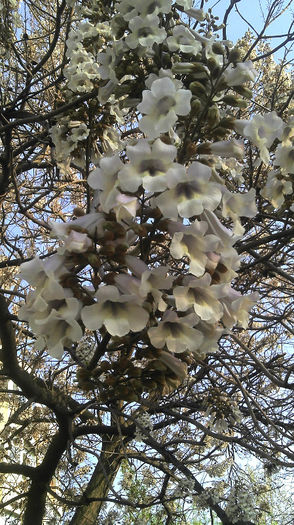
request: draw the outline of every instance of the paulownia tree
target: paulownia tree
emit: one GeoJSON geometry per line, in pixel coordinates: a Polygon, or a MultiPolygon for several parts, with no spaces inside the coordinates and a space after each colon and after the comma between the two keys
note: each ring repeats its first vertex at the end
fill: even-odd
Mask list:
{"type": "Polygon", "coordinates": [[[260,493],[241,474],[238,458],[247,456],[262,461],[267,473],[293,467],[293,357],[291,353],[293,278],[293,218],[294,128],[289,48],[293,39],[292,24],[273,47],[286,52],[277,63],[267,42],[270,25],[288,6],[279,0],[270,3],[262,31],[249,33],[234,46],[228,39],[229,18],[240,2],[232,0],[224,10],[223,24],[201,2],[193,7],[191,0],[151,0],[33,2],[15,3],[8,1],[1,6],[1,165],[2,233],[0,309],[2,424],[3,449],[0,465],[3,515],[6,523],[90,525],[113,522],[113,505],[136,509],[159,508],[166,524],[185,517],[189,504],[204,506],[225,525],[251,525],[266,513],[260,493]],[[129,491],[125,472],[130,472],[138,490],[129,491]],[[140,482],[149,477],[143,492],[140,482]]]}

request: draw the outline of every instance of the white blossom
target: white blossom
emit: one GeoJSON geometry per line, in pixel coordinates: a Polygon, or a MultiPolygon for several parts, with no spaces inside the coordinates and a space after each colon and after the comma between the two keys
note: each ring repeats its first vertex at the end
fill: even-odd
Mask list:
{"type": "Polygon", "coordinates": [[[266,199],[270,201],[274,208],[279,209],[283,204],[285,200],[285,195],[292,194],[293,189],[291,181],[284,178],[280,172],[276,171],[271,171],[268,176],[266,184],[260,193],[266,199]]]}
{"type": "Polygon", "coordinates": [[[171,352],[180,353],[189,350],[193,352],[197,352],[203,340],[203,336],[200,331],[192,327],[199,322],[195,314],[190,314],[180,318],[175,312],[169,310],[164,313],[162,321],[155,327],[153,327],[148,330],[148,335],[153,346],[157,348],[162,348],[166,345],[171,352]]]}
{"type": "Polygon", "coordinates": [[[180,50],[184,53],[195,55],[201,51],[202,47],[201,43],[195,39],[193,35],[188,28],[183,25],[177,25],[173,30],[172,36],[168,37],[166,41],[170,51],[173,52],[180,50]]]}
{"type": "Polygon", "coordinates": [[[186,311],[192,307],[201,320],[213,323],[219,321],[222,316],[223,310],[222,306],[218,299],[223,295],[223,286],[219,285],[211,285],[211,278],[207,272],[201,279],[189,278],[184,282],[184,286],[176,286],[173,291],[174,297],[175,295],[176,306],[179,311],[186,311]]]}
{"type": "Polygon", "coordinates": [[[224,312],[222,318],[222,320],[225,326],[230,329],[237,323],[244,328],[246,328],[248,324],[249,315],[249,311],[259,299],[259,294],[256,292],[246,296],[242,296],[240,292],[228,286],[226,296],[221,298],[220,300],[223,306],[224,312]]]}
{"type": "Polygon", "coordinates": [[[125,335],[131,331],[137,332],[143,330],[148,322],[149,316],[146,310],[140,306],[140,299],[134,295],[121,295],[115,286],[107,285],[98,289],[94,296],[97,300],[94,305],[86,306],[82,309],[81,316],[83,322],[86,327],[91,330],[96,330],[100,328],[104,325],[109,333],[114,336],[121,336],[125,335]]]}
{"type": "Polygon", "coordinates": [[[63,254],[65,251],[71,253],[82,253],[87,251],[91,248],[93,243],[87,234],[78,232],[73,230],[71,230],[64,243],[61,252],[59,249],[59,253],[63,254]]]}
{"type": "Polygon", "coordinates": [[[228,141],[218,141],[213,143],[205,144],[206,149],[207,148],[208,152],[221,157],[234,157],[237,159],[242,159],[244,156],[244,146],[242,142],[234,139],[228,141]]]}
{"type": "Polygon", "coordinates": [[[239,120],[235,120],[234,125],[236,131],[249,139],[256,146],[260,149],[260,159],[266,164],[268,164],[270,159],[269,150],[275,139],[281,139],[285,125],[281,118],[277,115],[275,111],[273,111],[264,115],[256,115],[249,121],[239,120]]]}
{"type": "Polygon", "coordinates": [[[155,42],[158,44],[162,43],[166,36],[166,32],[164,28],[159,27],[159,18],[154,14],[143,16],[137,16],[131,19],[129,23],[129,27],[131,32],[126,38],[125,42],[129,48],[133,49],[137,48],[139,43],[143,47],[151,49],[155,42]]]}
{"type": "Polygon", "coordinates": [[[275,160],[274,164],[280,167],[283,172],[294,174],[294,146],[292,143],[288,144],[283,143],[278,145],[275,152],[275,160]]]}
{"type": "Polygon", "coordinates": [[[175,123],[177,119],[177,115],[187,115],[190,110],[190,102],[192,94],[189,90],[183,89],[177,89],[170,78],[166,77],[154,81],[151,86],[151,90],[143,90],[143,101],[137,107],[138,111],[146,115],[139,122],[139,129],[146,134],[150,139],[158,137],[161,133],[169,131],[175,123]]]}
{"type": "Polygon", "coordinates": [[[188,8],[190,9],[186,9],[185,12],[188,16],[193,18],[200,22],[205,20],[206,16],[207,16],[203,10],[204,9],[188,8]]]}
{"type": "Polygon", "coordinates": [[[174,77],[172,70],[168,69],[165,69],[161,68],[158,73],[158,75],[154,73],[150,73],[148,76],[145,81],[145,85],[150,91],[152,85],[155,80],[157,80],[165,78],[169,78],[173,83],[176,89],[184,88],[183,87],[183,83],[179,80],[174,77]]]}
{"type": "Polygon", "coordinates": [[[110,157],[105,157],[101,159],[98,167],[91,172],[88,178],[88,182],[89,186],[96,190],[100,190],[99,199],[102,210],[108,213],[112,207],[117,204],[117,198],[120,194],[119,188],[118,173],[124,166],[118,154],[110,157]]]}
{"type": "Polygon", "coordinates": [[[28,296],[27,303],[20,309],[19,316],[20,319],[29,321],[31,327],[35,334],[43,338],[51,356],[57,359],[61,359],[64,348],[64,346],[70,345],[74,342],[79,340],[83,335],[82,330],[78,322],[81,304],[76,298],[72,297],[66,298],[62,301],[54,301],[48,304],[41,296],[34,295],[28,296]]]}
{"type": "Polygon", "coordinates": [[[188,167],[187,174],[175,187],[166,191],[155,198],[155,202],[162,212],[165,217],[176,219],[179,217],[188,218],[201,214],[204,209],[213,211],[218,205],[221,199],[221,192],[218,184],[210,182],[211,170],[208,166],[198,162],[194,162],[188,167]]]}
{"type": "Polygon", "coordinates": [[[146,190],[154,192],[159,192],[164,190],[168,187],[174,186],[179,179],[185,174],[185,168],[181,165],[173,161],[177,153],[177,149],[174,146],[163,143],[158,137],[153,144],[149,144],[148,139],[140,139],[134,146],[130,145],[126,148],[128,157],[130,162],[124,165],[118,174],[120,187],[124,190],[132,192],[137,190],[141,183],[146,190]]]}
{"type": "Polygon", "coordinates": [[[91,212],[74,220],[66,222],[50,222],[52,232],[51,234],[56,237],[62,241],[66,241],[67,238],[71,230],[77,231],[82,233],[86,233],[92,238],[96,238],[102,236],[104,232],[103,227],[105,220],[103,214],[99,213],[91,212]]]}
{"type": "Polygon", "coordinates": [[[256,196],[255,191],[252,187],[247,193],[232,193],[225,188],[223,193],[222,202],[222,214],[225,218],[229,217],[233,220],[234,224],[234,233],[242,235],[244,233],[244,229],[239,221],[239,217],[253,217],[257,214],[256,200],[256,196]]]}
{"type": "Polygon", "coordinates": [[[180,259],[187,255],[190,261],[189,272],[198,277],[203,276],[208,260],[208,253],[214,250],[218,244],[219,240],[215,235],[205,235],[207,231],[208,226],[206,222],[196,220],[192,225],[188,226],[176,223],[170,226],[170,231],[174,233],[170,247],[170,254],[176,259],[180,259]]]}
{"type": "Polygon", "coordinates": [[[231,87],[235,86],[239,86],[243,84],[248,81],[254,81],[257,75],[257,73],[253,66],[252,61],[247,61],[243,62],[239,62],[234,66],[233,64],[229,64],[223,75],[223,77],[227,85],[231,87]]]}
{"type": "Polygon", "coordinates": [[[42,287],[48,278],[53,278],[55,279],[63,274],[67,273],[67,269],[65,265],[65,259],[60,255],[55,254],[43,259],[36,257],[29,261],[22,263],[20,267],[20,277],[25,280],[32,285],[36,287],[42,287]]]}

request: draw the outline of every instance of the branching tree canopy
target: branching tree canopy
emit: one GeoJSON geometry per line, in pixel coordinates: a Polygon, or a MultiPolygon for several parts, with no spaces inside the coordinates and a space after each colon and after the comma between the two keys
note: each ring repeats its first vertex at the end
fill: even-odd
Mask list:
{"type": "Polygon", "coordinates": [[[1,3],[0,62],[0,135],[1,253],[0,313],[1,365],[1,523],[30,525],[49,524],[87,525],[121,523],[171,524],[204,523],[204,511],[212,523],[244,525],[293,523],[289,508],[275,517],[268,498],[273,488],[272,475],[280,470],[285,478],[294,466],[293,337],[294,126],[291,48],[294,38],[290,1],[263,2],[263,27],[258,31],[249,21],[247,34],[236,43],[229,41],[232,16],[237,12],[246,23],[246,0],[223,1],[223,19],[215,16],[210,2],[186,0],[53,0],[49,3],[42,0],[6,0],[1,3]],[[289,24],[277,34],[271,33],[271,24],[287,13],[289,24]],[[264,466],[264,478],[244,470],[245,461],[264,466]]]}

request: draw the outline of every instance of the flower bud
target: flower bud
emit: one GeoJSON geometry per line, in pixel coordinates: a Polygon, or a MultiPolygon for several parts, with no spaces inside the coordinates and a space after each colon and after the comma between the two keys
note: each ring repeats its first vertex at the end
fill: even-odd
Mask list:
{"type": "Polygon", "coordinates": [[[215,140],[220,140],[225,138],[228,134],[228,130],[220,126],[213,130],[213,136],[215,140]]]}
{"type": "Polygon", "coordinates": [[[191,106],[191,114],[194,116],[198,115],[200,112],[202,108],[202,106],[201,102],[198,98],[193,100],[192,99],[191,106]]]}
{"type": "Polygon", "coordinates": [[[73,215],[76,217],[81,217],[85,215],[85,214],[84,210],[80,207],[75,207],[73,211],[73,215]]]}
{"type": "Polygon", "coordinates": [[[243,96],[248,99],[251,99],[252,97],[252,90],[246,87],[242,86],[234,86],[233,89],[239,94],[243,96]]]}
{"type": "Polygon", "coordinates": [[[88,263],[94,268],[99,268],[101,265],[101,261],[98,255],[99,254],[93,253],[88,253],[87,256],[88,263]]]}
{"type": "Polygon", "coordinates": [[[201,83],[197,81],[194,81],[189,84],[189,88],[193,95],[197,95],[199,96],[206,95],[207,93],[207,88],[201,83]]]}
{"type": "Polygon", "coordinates": [[[104,255],[108,257],[112,257],[114,255],[115,251],[115,247],[112,245],[108,245],[101,247],[101,248],[99,252],[100,255],[104,255]]]}
{"type": "Polygon", "coordinates": [[[223,45],[218,42],[214,42],[212,46],[212,50],[215,54],[220,55],[224,55],[225,51],[225,49],[223,45]]]}
{"type": "Polygon", "coordinates": [[[242,99],[241,98],[234,95],[225,95],[222,100],[225,103],[233,107],[246,108],[247,106],[247,102],[242,99]]]}
{"type": "Polygon", "coordinates": [[[233,117],[226,117],[220,120],[219,125],[223,128],[230,129],[234,129],[234,124],[236,119],[233,117]]]}
{"type": "Polygon", "coordinates": [[[213,75],[213,76],[217,76],[219,74],[220,70],[219,64],[217,62],[213,57],[210,57],[207,61],[207,65],[209,69],[213,75]]]}
{"type": "Polygon", "coordinates": [[[114,232],[110,231],[106,231],[104,235],[103,240],[105,242],[114,240],[115,236],[114,237],[114,232]]]}
{"type": "Polygon", "coordinates": [[[171,69],[174,74],[186,74],[193,73],[194,71],[194,65],[193,63],[185,62],[174,63],[171,69]]]}
{"type": "Polygon", "coordinates": [[[212,105],[208,110],[207,115],[207,121],[209,125],[210,126],[212,127],[218,124],[220,120],[220,113],[218,108],[216,105],[212,105]]]}
{"type": "Polygon", "coordinates": [[[241,53],[240,52],[237,48],[234,48],[230,50],[229,57],[229,62],[236,62],[240,61],[241,57],[241,53]]]}

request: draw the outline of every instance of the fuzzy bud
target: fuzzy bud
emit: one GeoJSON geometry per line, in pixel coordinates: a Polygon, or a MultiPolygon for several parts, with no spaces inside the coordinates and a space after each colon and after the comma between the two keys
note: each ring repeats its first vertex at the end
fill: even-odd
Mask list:
{"type": "Polygon", "coordinates": [[[194,116],[198,115],[200,112],[202,108],[202,106],[201,102],[198,98],[193,100],[192,99],[191,106],[191,114],[194,116]]]}
{"type": "Polygon", "coordinates": [[[220,113],[218,108],[216,105],[212,105],[208,110],[207,115],[207,121],[210,127],[212,127],[218,124],[220,120],[220,113]]]}
{"type": "Polygon", "coordinates": [[[225,51],[225,49],[223,45],[218,42],[215,42],[212,46],[212,50],[215,54],[220,55],[224,55],[225,51]]]}
{"type": "Polygon", "coordinates": [[[247,106],[247,102],[242,99],[241,98],[234,95],[227,95],[223,97],[222,101],[226,104],[233,107],[246,108],[247,106]]]}
{"type": "Polygon", "coordinates": [[[251,99],[252,97],[252,90],[246,87],[242,86],[234,86],[233,89],[239,94],[243,96],[248,99],[251,99]]]}
{"type": "Polygon", "coordinates": [[[229,61],[232,62],[236,62],[240,61],[241,57],[241,53],[240,52],[237,48],[234,48],[230,50],[229,57],[229,61]]]}
{"type": "Polygon", "coordinates": [[[207,94],[207,88],[201,83],[197,81],[194,81],[189,84],[189,88],[193,95],[202,96],[207,94]]]}

